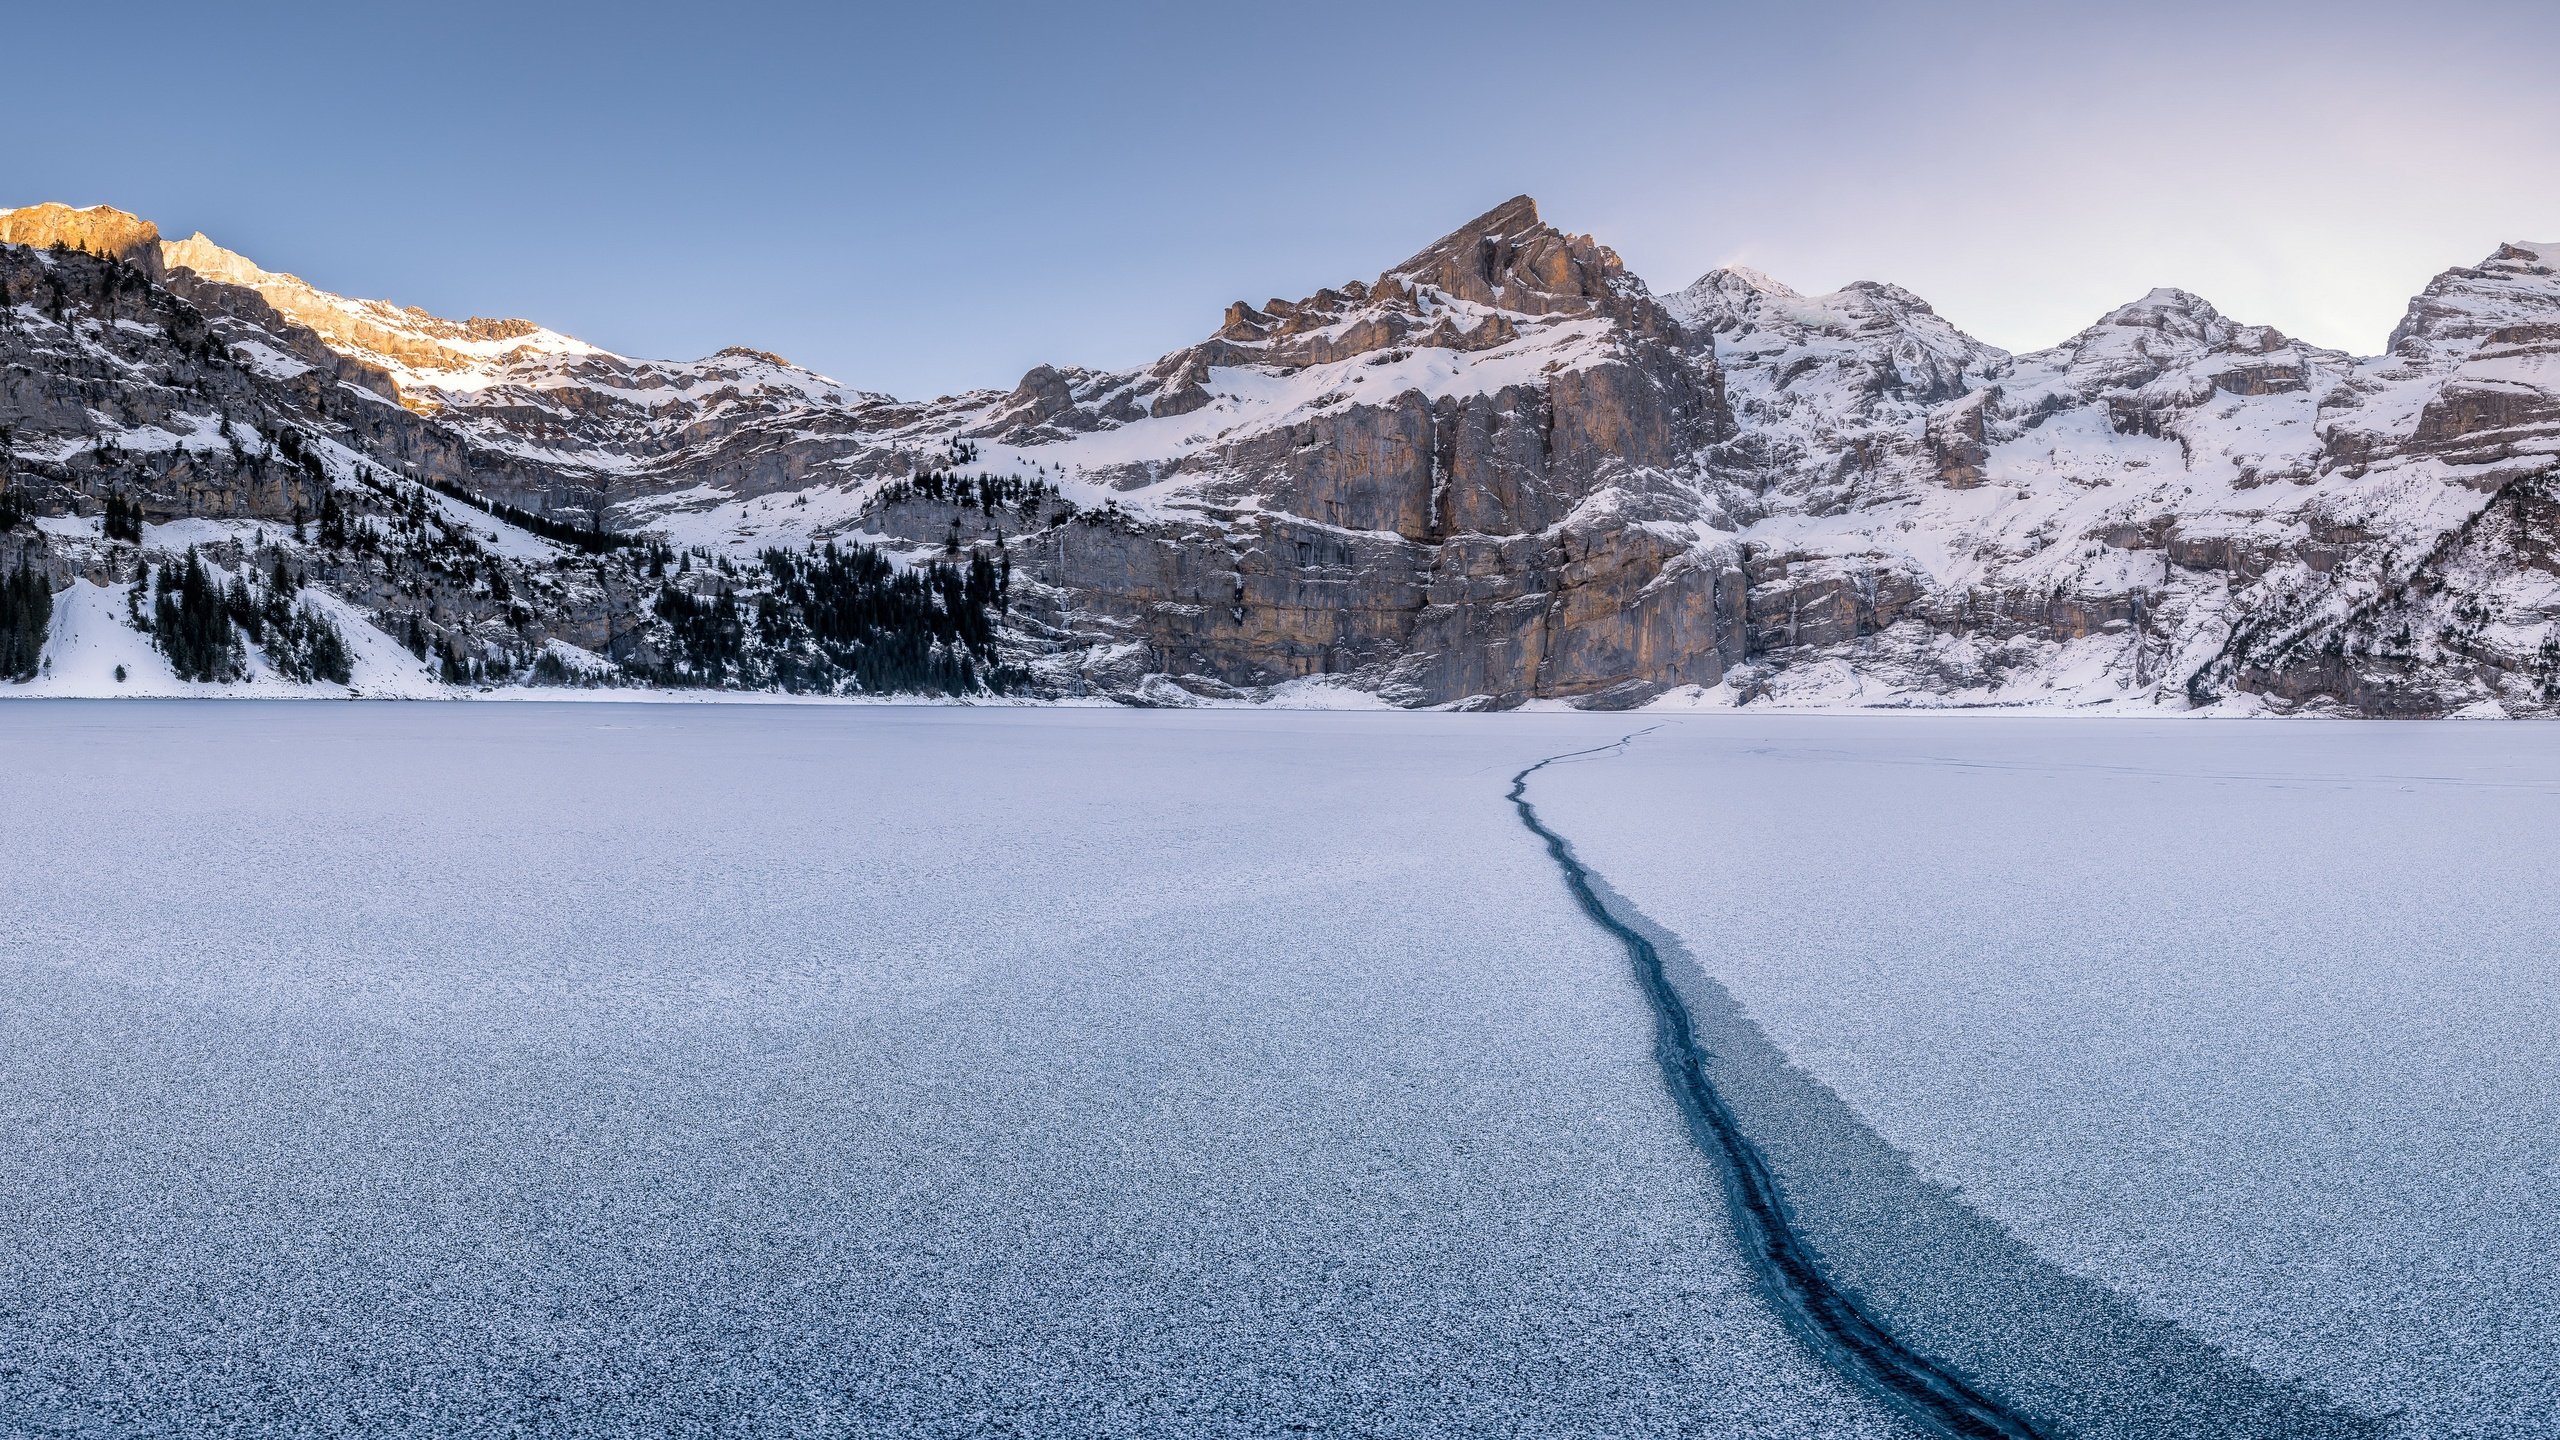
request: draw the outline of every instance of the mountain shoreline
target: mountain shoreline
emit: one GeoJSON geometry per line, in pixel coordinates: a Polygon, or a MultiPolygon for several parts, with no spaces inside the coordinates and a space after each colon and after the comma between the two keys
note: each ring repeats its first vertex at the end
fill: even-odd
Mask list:
{"type": "MultiPolygon", "coordinates": [[[[1211,337],[1131,372],[1035,367],[1017,386],[916,403],[852,389],[743,346],[694,362],[633,361],[523,320],[447,320],[386,302],[348,300],[109,208],[1,211],[0,574],[37,569],[61,598],[154,584],[196,552],[243,623],[327,612],[354,651],[390,665],[401,694],[614,682],[709,693],[997,695],[1156,704],[1287,703],[1310,685],[1404,708],[1679,707],[1713,695],[1747,709],[2266,711],[2376,717],[2554,713],[2560,691],[2560,245],[2511,244],[2428,285],[2379,357],[2351,357],[2227,318],[2184,291],[2155,290],[2055,348],[2016,356],[1969,338],[1901,288],[1867,281],[1815,297],[1735,267],[1658,297],[1594,239],[1549,227],[1525,195],[1481,215],[1373,280],[1229,309],[1211,337]],[[131,507],[130,537],[95,527],[112,505],[131,507]]],[[[297,668],[299,652],[245,633],[205,673],[243,683],[297,668]]]]}

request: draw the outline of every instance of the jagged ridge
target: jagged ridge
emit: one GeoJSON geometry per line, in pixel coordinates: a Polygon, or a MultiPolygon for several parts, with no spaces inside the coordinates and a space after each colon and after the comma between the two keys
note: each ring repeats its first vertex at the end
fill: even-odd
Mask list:
{"type": "Polygon", "coordinates": [[[383,302],[345,300],[118,212],[48,206],[0,215],[0,240],[111,253],[200,312],[232,350],[385,469],[543,512],[732,551],[846,535],[883,539],[914,560],[971,548],[1018,565],[1028,598],[1010,640],[1052,687],[1174,702],[1348,686],[1398,703],[1637,702],[1674,692],[1733,703],[2275,705],[2396,713],[2543,709],[2554,619],[2540,491],[2513,491],[2507,540],[2478,540],[2495,501],[2560,458],[2560,246],[2515,245],[2430,283],[2380,356],[2359,360],[2224,317],[2194,295],[2155,290],[2050,350],[2012,356],[1965,335],[1904,289],[1868,282],[1816,297],[1734,268],[1659,300],[1597,241],[1555,230],[1517,196],[1380,274],[1294,301],[1237,302],[1205,339],[1128,373],[1037,366],[1017,386],[913,404],[860,393],[747,349],[689,362],[631,361],[523,321],[448,321],[383,302]],[[1027,510],[975,489],[900,483],[954,466],[1050,495],[1027,510]],[[2459,584],[2460,613],[2430,601],[2459,584]]]}

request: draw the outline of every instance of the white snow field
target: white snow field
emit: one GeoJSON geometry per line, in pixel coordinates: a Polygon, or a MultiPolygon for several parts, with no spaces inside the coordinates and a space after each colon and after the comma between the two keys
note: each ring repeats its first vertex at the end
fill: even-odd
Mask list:
{"type": "MultiPolygon", "coordinates": [[[[2560,1435],[2560,926],[2548,875],[2560,845],[2560,746],[2538,725],[1726,716],[1666,722],[1616,754],[1547,768],[1530,796],[1619,897],[1671,933],[1794,1063],[1835,1092],[1924,1179],[1953,1192],[2061,1270],[2100,1284],[2271,1375],[2308,1385],[2412,1438],[2560,1435]]],[[[1974,1275],[1933,1264],[1934,1222],[1903,1225],[1859,1193],[1900,1181],[1839,1181],[1833,1143],[1774,1110],[1759,1117],[1818,1240],[1883,1309],[1921,1330],[1952,1315],[1996,1349],[2021,1311],[2052,1308],[1959,1295],[1974,1275]]]]}
{"type": "Polygon", "coordinates": [[[52,701],[0,710],[0,1433],[161,1436],[1428,1435],[1882,1437],[1907,1432],[1808,1358],[1747,1280],[1716,1184],[1666,1094],[1625,954],[1578,912],[1502,797],[1514,770],[1625,729],[1618,717],[955,709],[52,701]]]}

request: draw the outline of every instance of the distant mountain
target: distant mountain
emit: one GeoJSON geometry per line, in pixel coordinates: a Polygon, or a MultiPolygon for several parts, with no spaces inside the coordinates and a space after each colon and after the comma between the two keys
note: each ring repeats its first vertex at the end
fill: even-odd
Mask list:
{"type": "Polygon", "coordinates": [[[65,521],[126,494],[160,535],[180,519],[273,526],[322,504],[396,510],[406,485],[493,523],[504,604],[420,555],[375,551],[356,578],[314,543],[265,536],[231,561],[306,560],[357,614],[480,677],[849,687],[850,668],[799,668],[823,629],[760,550],[865,542],[917,577],[987,568],[1005,587],[969,681],[1158,704],[1367,694],[1393,704],[1640,703],[2308,708],[2359,714],[2546,713],[2559,704],[2560,246],[2513,245],[2429,284],[2380,357],[2354,358],[2227,318],[2192,294],[2154,290],[2050,350],[2014,356],[1966,336],[1906,290],[1869,282],[1817,297],[1735,268],[1658,298],[1594,240],[1554,230],[1523,196],[1482,215],[1372,280],[1229,310],[1205,339],[1130,372],[1038,366],[1011,389],[901,403],[740,348],[692,362],[629,360],[523,320],[458,320],[329,294],[195,238],[173,243],[122,212],[46,206],[0,214],[11,388],[0,399],[23,526],[0,535],[0,566],[27,554],[61,584],[117,582],[133,559],[65,521]],[[283,487],[211,429],[217,422],[327,458],[283,487]],[[45,288],[73,275],[112,298],[84,322],[45,288]],[[782,617],[705,631],[687,605],[782,617]]]}

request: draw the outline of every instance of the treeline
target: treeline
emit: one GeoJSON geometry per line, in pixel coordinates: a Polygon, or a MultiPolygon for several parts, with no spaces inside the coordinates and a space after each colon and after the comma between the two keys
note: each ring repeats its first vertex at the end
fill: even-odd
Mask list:
{"type": "Polygon", "coordinates": [[[830,544],[814,550],[766,549],[752,568],[718,561],[709,593],[664,582],[652,609],[666,627],[665,660],[645,678],[673,686],[778,688],[795,693],[1000,693],[1017,688],[1029,677],[998,657],[995,623],[1009,606],[1011,561],[974,553],[966,563],[937,563],[901,571],[876,548],[830,544]]]}
{"type": "Polygon", "coordinates": [[[908,479],[892,481],[876,492],[872,503],[884,506],[923,500],[977,509],[991,518],[1000,508],[1012,510],[1025,520],[1036,523],[1043,509],[1053,502],[1072,517],[1077,507],[1059,497],[1056,487],[1048,481],[1011,476],[973,475],[939,470],[925,470],[908,479]]]}
{"type": "MultiPolygon", "coordinates": [[[[507,523],[588,554],[600,555],[635,544],[637,537],[588,525],[575,524],[495,499],[448,479],[432,477],[413,482],[476,508],[507,523]]],[[[326,467],[301,432],[287,426],[276,437],[276,450],[325,487],[332,485],[326,467]]],[[[363,540],[345,528],[342,515],[333,529],[327,511],[335,504],[332,486],[323,503],[323,543],[340,548],[363,547],[363,540]]],[[[378,480],[370,467],[358,466],[357,477],[398,505],[400,480],[385,472],[378,480]]],[[[418,519],[426,518],[422,501],[412,505],[418,519]]]]}
{"type": "Polygon", "coordinates": [[[590,525],[579,526],[497,500],[442,478],[430,478],[424,482],[440,493],[480,509],[501,520],[549,540],[592,554],[602,554],[638,543],[639,537],[590,525]]]}

